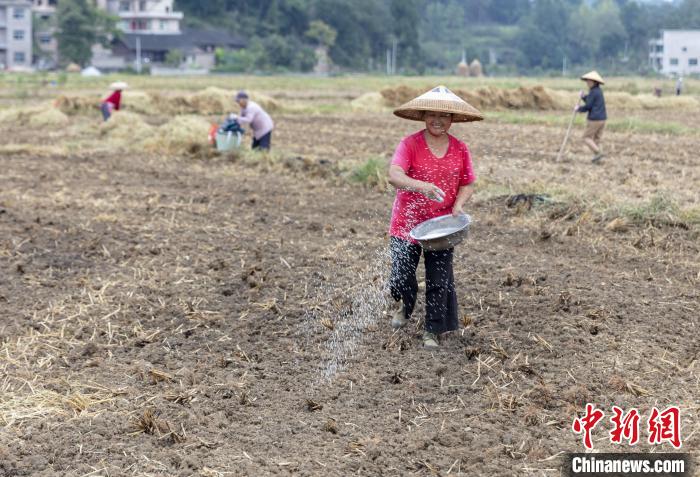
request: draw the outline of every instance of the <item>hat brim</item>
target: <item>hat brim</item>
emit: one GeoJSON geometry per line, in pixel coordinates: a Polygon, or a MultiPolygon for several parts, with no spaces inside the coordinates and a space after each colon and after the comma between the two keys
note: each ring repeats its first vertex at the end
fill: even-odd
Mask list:
{"type": "Polygon", "coordinates": [[[115,82],[110,85],[110,89],[117,90],[121,90],[126,89],[128,88],[128,84],[124,82],[115,82]]]}
{"type": "Polygon", "coordinates": [[[483,114],[475,108],[465,103],[459,105],[451,101],[431,100],[412,100],[396,109],[393,112],[395,116],[405,119],[417,121],[424,121],[425,112],[431,111],[432,112],[447,113],[452,114],[452,122],[469,122],[480,121],[484,119],[483,114]]]}
{"type": "Polygon", "coordinates": [[[583,75],[580,79],[585,81],[586,80],[590,80],[596,82],[600,84],[605,84],[605,81],[599,76],[587,75],[583,75]]]}

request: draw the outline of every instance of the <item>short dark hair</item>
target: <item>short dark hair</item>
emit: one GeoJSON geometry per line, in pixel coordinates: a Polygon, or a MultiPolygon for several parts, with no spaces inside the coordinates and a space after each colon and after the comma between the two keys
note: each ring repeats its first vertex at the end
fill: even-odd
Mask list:
{"type": "Polygon", "coordinates": [[[239,91],[236,95],[235,99],[237,100],[244,99],[248,99],[249,96],[248,95],[245,91],[239,91]]]}

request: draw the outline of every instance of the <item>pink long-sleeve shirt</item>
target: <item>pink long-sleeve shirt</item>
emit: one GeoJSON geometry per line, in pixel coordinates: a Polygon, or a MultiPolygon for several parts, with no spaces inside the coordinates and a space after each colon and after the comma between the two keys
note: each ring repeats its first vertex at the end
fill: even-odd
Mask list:
{"type": "Polygon", "coordinates": [[[241,125],[249,124],[255,139],[260,139],[268,133],[273,130],[274,126],[272,119],[262,108],[259,104],[253,101],[249,100],[247,104],[246,108],[242,109],[237,119],[241,125]]]}

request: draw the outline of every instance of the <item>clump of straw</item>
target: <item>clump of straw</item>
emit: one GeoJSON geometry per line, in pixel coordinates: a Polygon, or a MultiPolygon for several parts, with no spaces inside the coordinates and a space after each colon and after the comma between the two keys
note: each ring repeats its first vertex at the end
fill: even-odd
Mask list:
{"type": "Polygon", "coordinates": [[[210,123],[204,118],[192,115],[175,116],[176,117],[154,130],[151,136],[143,144],[145,149],[152,152],[179,153],[190,153],[197,152],[207,145],[207,139],[210,123]]]}

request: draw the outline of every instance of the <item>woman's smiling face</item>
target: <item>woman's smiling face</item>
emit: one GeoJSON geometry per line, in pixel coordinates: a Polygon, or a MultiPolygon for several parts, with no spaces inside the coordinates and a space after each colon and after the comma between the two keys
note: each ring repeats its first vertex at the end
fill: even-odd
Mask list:
{"type": "Polygon", "coordinates": [[[426,124],[426,128],[432,136],[440,136],[447,133],[452,123],[452,114],[432,111],[425,111],[424,118],[426,124]]]}

